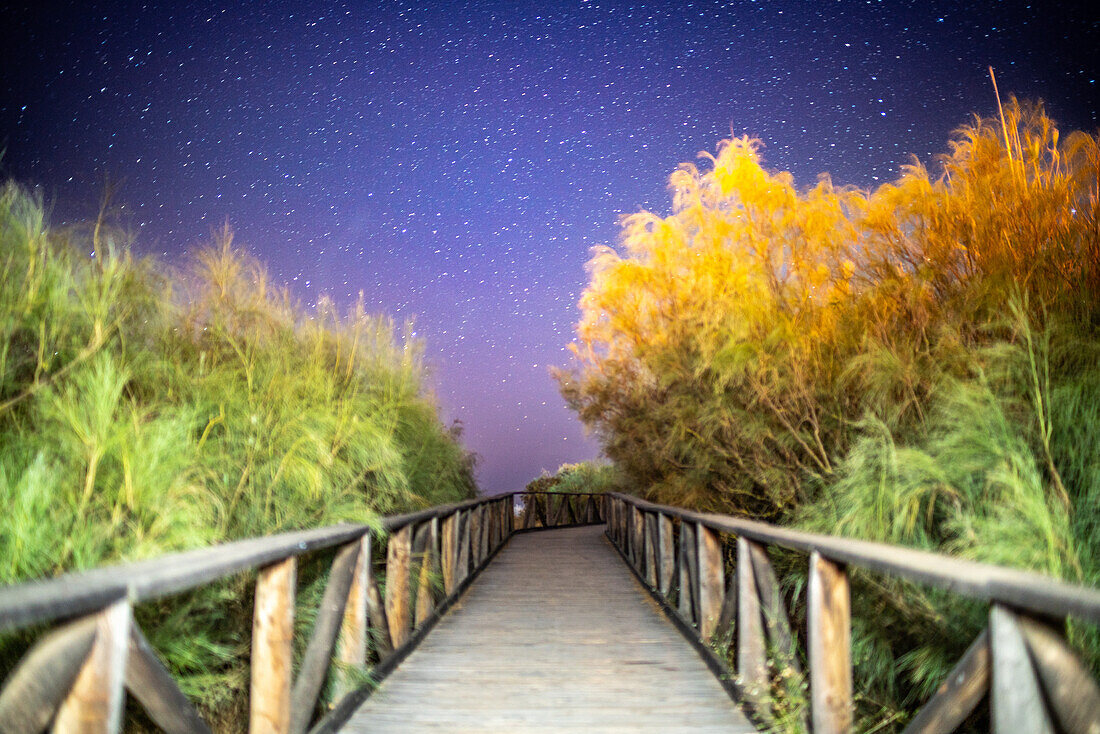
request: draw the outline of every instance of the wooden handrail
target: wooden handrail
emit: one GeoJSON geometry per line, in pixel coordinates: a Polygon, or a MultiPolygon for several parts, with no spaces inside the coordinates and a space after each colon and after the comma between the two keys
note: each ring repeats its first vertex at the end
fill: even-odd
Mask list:
{"type": "Polygon", "coordinates": [[[617,493],[608,494],[646,512],[657,512],[721,532],[805,553],[817,552],[827,559],[942,588],[964,596],[989,602],[997,602],[1038,614],[1060,617],[1071,615],[1100,624],[1100,589],[1070,584],[1036,573],[1007,568],[884,543],[811,533],[725,515],[709,514],[654,504],[638,498],[617,493]]]}
{"type": "Polygon", "coordinates": [[[427,632],[515,531],[604,522],[602,495],[513,492],[382,518],[375,525],[347,524],[242,540],[137,562],[121,564],[0,589],[0,632],[66,619],[71,620],[43,635],[6,677],[0,695],[0,716],[5,732],[38,732],[50,721],[80,721],[98,731],[119,730],[125,689],[135,696],[151,719],[168,732],[210,732],[157,657],[131,615],[133,605],[185,592],[249,570],[258,570],[252,649],[251,731],[296,733],[333,730],[364,695],[349,680],[346,668],[373,665],[376,676],[392,669],[427,632]],[[338,549],[297,678],[290,669],[298,556],[330,548],[338,549]],[[314,706],[335,658],[341,662],[336,688],[344,700],[314,725],[314,706]],[[517,528],[516,497],[522,497],[528,521],[535,506],[543,508],[543,517],[517,528]],[[387,581],[383,596],[373,568],[383,565],[387,581]],[[372,552],[372,540],[385,540],[377,545],[378,558],[372,552]]]}
{"type": "Polygon", "coordinates": [[[990,698],[995,731],[1055,732],[1090,733],[1100,732],[1100,688],[1051,622],[1071,616],[1100,623],[1100,590],[1061,582],[1041,575],[880,543],[798,531],[743,519],[654,504],[627,494],[608,494],[608,535],[637,574],[719,668],[727,664],[707,650],[733,642],[741,697],[752,705],[762,724],[770,725],[766,650],[773,650],[775,667],[801,671],[784,601],[765,549],[771,545],[808,554],[806,655],[810,687],[810,717],[802,723],[815,732],[849,732],[853,725],[849,565],[940,588],[990,604],[990,622],[936,693],[905,729],[905,734],[953,732],[985,698],[990,698]]]}

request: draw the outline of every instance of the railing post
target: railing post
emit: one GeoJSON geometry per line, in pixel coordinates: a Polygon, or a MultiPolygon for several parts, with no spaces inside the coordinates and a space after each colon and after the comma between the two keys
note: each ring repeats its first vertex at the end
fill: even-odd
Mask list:
{"type": "Polygon", "coordinates": [[[657,550],[657,514],[646,512],[644,516],[645,536],[644,540],[645,558],[645,576],[646,582],[651,588],[656,589],[658,584],[658,570],[659,562],[657,550]]]}
{"type": "Polygon", "coordinates": [[[700,635],[703,640],[709,642],[716,630],[724,597],[724,562],[721,541],[715,531],[700,523],[697,527],[698,559],[698,581],[699,589],[697,597],[699,606],[698,619],[700,635]]]}
{"type": "Polygon", "coordinates": [[[1054,728],[1047,713],[1040,685],[1029,655],[1026,642],[1015,613],[1000,604],[992,604],[990,611],[990,637],[993,667],[991,695],[993,731],[997,734],[1008,734],[1012,732],[1027,732],[1035,734],[1053,734],[1054,728]]]}
{"type": "Polygon", "coordinates": [[[683,520],[680,524],[679,573],[679,602],[678,609],[683,618],[690,623],[695,622],[698,608],[696,580],[697,576],[697,551],[693,525],[683,520]]]}
{"type": "Polygon", "coordinates": [[[458,513],[453,513],[441,521],[441,561],[445,594],[450,595],[456,587],[457,545],[456,526],[458,513]]]}
{"type": "Polygon", "coordinates": [[[126,599],[114,603],[95,615],[95,639],[68,695],[62,703],[54,721],[53,732],[60,734],[113,734],[120,730],[124,698],[124,683],[131,622],[131,609],[126,599]]]}
{"type": "Polygon", "coordinates": [[[394,648],[400,648],[408,638],[411,624],[410,601],[410,572],[412,533],[412,528],[410,523],[402,527],[390,536],[388,541],[385,586],[385,606],[391,641],[394,648]]]}
{"type": "Polygon", "coordinates": [[[758,698],[767,693],[766,649],[760,600],[751,556],[752,542],[738,536],[736,545],[737,613],[736,633],[737,643],[737,671],[750,698],[758,698]]]}
{"type": "Polygon", "coordinates": [[[292,556],[260,570],[256,586],[252,639],[250,714],[250,734],[285,734],[290,731],[291,719],[292,642],[297,558],[292,556]]]}
{"type": "Polygon", "coordinates": [[[415,618],[415,623],[418,628],[435,609],[435,593],[432,587],[433,577],[439,574],[438,550],[439,545],[438,518],[433,518],[425,525],[426,536],[419,561],[419,566],[415,618]]]}
{"type": "Polygon", "coordinates": [[[632,557],[634,565],[638,571],[644,578],[645,570],[645,558],[644,515],[642,511],[635,506],[631,506],[631,535],[632,557]]]}
{"type": "Polygon", "coordinates": [[[335,698],[339,699],[354,689],[353,677],[349,669],[363,669],[367,661],[367,631],[369,627],[368,602],[369,577],[371,561],[371,535],[368,531],[358,542],[359,548],[358,555],[345,607],[336,656],[341,666],[336,670],[335,698]]]}
{"type": "Polygon", "coordinates": [[[667,599],[671,593],[673,587],[676,564],[672,520],[666,515],[660,512],[657,516],[658,580],[658,587],[662,596],[667,599]]]}
{"type": "Polygon", "coordinates": [[[848,579],[844,569],[815,551],[811,554],[808,588],[808,630],[812,723],[814,734],[841,734],[850,731],[853,719],[852,692],[850,609],[850,596],[848,579]]]}

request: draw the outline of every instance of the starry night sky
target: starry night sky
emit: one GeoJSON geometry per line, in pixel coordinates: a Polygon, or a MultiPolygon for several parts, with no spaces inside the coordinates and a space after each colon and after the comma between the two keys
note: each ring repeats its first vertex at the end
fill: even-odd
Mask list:
{"type": "Polygon", "coordinates": [[[643,208],[668,212],[667,174],[732,133],[761,137],[767,166],[791,171],[805,185],[827,170],[837,183],[869,187],[890,179],[913,153],[928,163],[971,112],[990,114],[997,109],[986,66],[994,65],[1002,93],[1043,100],[1062,127],[1097,131],[1097,49],[1100,45],[1100,12],[1060,3],[856,2],[635,2],[604,0],[521,2],[184,2],[40,4],[0,11],[0,140],[6,148],[0,173],[41,188],[57,223],[94,215],[107,177],[116,182],[124,219],[139,234],[136,249],[170,258],[209,239],[212,229],[229,220],[238,239],[306,304],[324,292],[349,305],[362,290],[371,309],[416,320],[446,418],[464,422],[467,446],[481,455],[481,489],[491,493],[519,488],[542,470],[595,456],[599,450],[562,403],[547,367],[566,364],[590,247],[616,242],[618,216],[643,208]]]}

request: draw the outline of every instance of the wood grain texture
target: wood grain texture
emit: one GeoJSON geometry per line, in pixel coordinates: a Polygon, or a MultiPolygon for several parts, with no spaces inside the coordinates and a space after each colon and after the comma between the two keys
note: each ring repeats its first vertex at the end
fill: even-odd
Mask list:
{"type": "Polygon", "coordinates": [[[53,731],[58,734],[112,734],[120,729],[123,702],[125,671],[131,620],[131,608],[127,602],[120,600],[96,615],[96,639],[68,695],[62,703],[54,720],[53,731]]]}
{"type": "Polygon", "coordinates": [[[716,632],[724,597],[724,562],[722,542],[717,533],[701,525],[696,528],[698,563],[698,620],[700,636],[703,640],[709,642],[716,632]]]}
{"type": "Polygon", "coordinates": [[[1060,728],[1068,734],[1100,734],[1100,688],[1088,669],[1074,651],[1070,649],[1061,633],[1048,625],[1031,618],[1020,616],[1018,622],[1048,701],[1058,721],[1060,728]]]}
{"type": "Polygon", "coordinates": [[[350,673],[354,669],[363,669],[366,663],[369,620],[368,610],[369,578],[371,551],[371,537],[368,533],[360,539],[356,562],[344,612],[336,655],[337,666],[333,697],[337,700],[354,689],[354,676],[350,673]]]}
{"type": "Polygon", "coordinates": [[[96,638],[96,620],[94,616],[79,619],[52,631],[39,640],[4,681],[4,687],[0,694],[0,721],[4,722],[4,731],[13,734],[38,734],[46,729],[61,702],[65,699],[91,650],[96,638]]]}
{"type": "Polygon", "coordinates": [[[385,583],[385,607],[391,642],[396,649],[404,643],[411,632],[410,586],[412,530],[412,525],[406,525],[391,536],[388,541],[385,583]]]}
{"type": "Polygon", "coordinates": [[[658,587],[660,592],[665,599],[669,598],[675,582],[676,561],[672,521],[667,515],[660,513],[657,520],[658,524],[658,587]]]}
{"type": "Polygon", "coordinates": [[[850,596],[848,579],[845,570],[815,552],[810,557],[810,570],[808,586],[808,634],[812,725],[815,734],[842,734],[851,730],[853,719],[851,654],[850,596]]]}
{"type": "Polygon", "coordinates": [[[1000,605],[993,605],[990,610],[990,623],[989,627],[993,666],[991,691],[992,731],[998,734],[1025,732],[1032,734],[1053,734],[1054,728],[1046,709],[1039,681],[1028,651],[1024,636],[1014,612],[1000,605]]]}
{"type": "Polygon", "coordinates": [[[763,615],[751,557],[752,541],[739,537],[736,542],[737,558],[737,670],[750,697],[761,698],[767,693],[766,645],[764,636],[763,615]]]}
{"type": "Polygon", "coordinates": [[[602,527],[594,526],[515,536],[455,607],[347,723],[344,732],[667,732],[684,730],[744,734],[755,731],[694,651],[658,609],[602,535],[602,527]]]}
{"type": "Polygon", "coordinates": [[[293,626],[297,558],[291,557],[263,569],[259,572],[255,593],[252,638],[250,701],[250,734],[287,734],[290,728],[293,626]]]}

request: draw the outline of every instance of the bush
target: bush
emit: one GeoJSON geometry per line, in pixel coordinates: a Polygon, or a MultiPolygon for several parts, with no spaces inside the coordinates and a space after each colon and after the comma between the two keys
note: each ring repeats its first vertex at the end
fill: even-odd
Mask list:
{"type": "MultiPolygon", "coordinates": [[[[407,335],[399,339],[390,319],[366,314],[361,301],[344,315],[326,298],[309,310],[294,302],[284,289],[273,287],[261,263],[234,248],[228,228],[177,269],[131,255],[118,233],[101,221],[89,228],[55,232],[46,226],[41,203],[11,182],[0,193],[0,552],[0,582],[8,584],[222,541],[344,521],[375,522],[376,516],[474,496],[471,458],[458,443],[458,431],[441,425],[435,403],[425,392],[421,345],[407,335]]],[[[247,658],[250,579],[236,577],[218,586],[137,609],[138,620],[184,686],[223,728],[233,729],[248,692],[239,660],[247,658]]],[[[325,569],[317,563],[301,572],[301,612],[318,599],[325,569]]],[[[0,645],[0,657],[11,663],[27,641],[19,636],[0,645]]]]}

